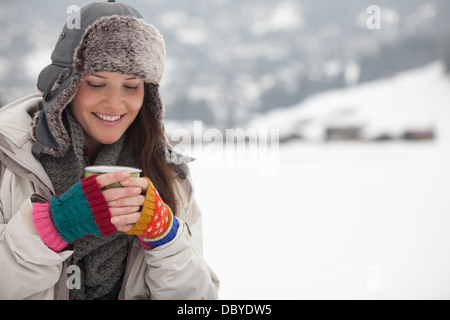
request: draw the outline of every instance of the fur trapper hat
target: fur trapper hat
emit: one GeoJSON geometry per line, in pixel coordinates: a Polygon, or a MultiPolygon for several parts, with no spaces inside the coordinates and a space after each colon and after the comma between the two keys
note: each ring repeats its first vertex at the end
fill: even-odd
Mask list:
{"type": "Polygon", "coordinates": [[[53,63],[40,72],[37,84],[38,89],[43,92],[43,108],[34,118],[31,130],[31,134],[34,141],[33,153],[37,158],[43,153],[58,157],[65,155],[70,145],[70,139],[62,121],[62,113],[76,95],[80,81],[84,75],[97,72],[114,72],[133,75],[144,80],[147,91],[146,97],[153,100],[149,102],[157,122],[162,123],[164,115],[164,108],[160,97],[158,88],[163,74],[166,55],[165,46],[163,38],[157,29],[144,21],[140,13],[133,8],[123,4],[114,2],[95,2],[84,7],[77,13],[81,19],[80,28],[75,28],[65,25],[51,57],[53,63]]]}

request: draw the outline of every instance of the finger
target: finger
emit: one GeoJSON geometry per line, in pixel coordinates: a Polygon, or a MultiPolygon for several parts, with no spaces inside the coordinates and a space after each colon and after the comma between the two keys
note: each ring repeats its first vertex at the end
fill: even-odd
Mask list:
{"type": "Polygon", "coordinates": [[[121,170],[123,171],[118,171],[104,174],[100,175],[97,176],[97,182],[100,186],[100,188],[102,188],[115,183],[123,181],[130,178],[130,172],[121,170]]]}
{"type": "Polygon", "coordinates": [[[134,224],[129,224],[131,225],[124,225],[116,226],[117,231],[124,232],[128,232],[133,228],[134,224]]]}
{"type": "Polygon", "coordinates": [[[117,205],[116,201],[123,198],[135,197],[141,194],[142,192],[141,188],[137,187],[122,187],[120,188],[112,188],[102,191],[105,198],[109,205],[110,207],[117,206],[117,205]]]}
{"type": "Polygon", "coordinates": [[[111,223],[115,225],[117,229],[130,225],[133,226],[137,223],[140,217],[141,213],[142,212],[135,212],[135,213],[124,215],[116,216],[111,218],[111,223]]]}
{"type": "Polygon", "coordinates": [[[141,195],[137,195],[139,196],[127,197],[121,198],[107,203],[110,208],[118,207],[117,208],[121,207],[134,206],[143,206],[143,205],[145,201],[145,196],[141,195]]]}
{"type": "Polygon", "coordinates": [[[127,215],[139,212],[140,210],[140,206],[125,206],[127,207],[109,208],[109,210],[112,218],[113,217],[118,216],[127,215]]]}
{"type": "Polygon", "coordinates": [[[147,190],[149,186],[149,184],[147,180],[143,178],[134,178],[130,177],[129,179],[126,179],[120,182],[122,186],[131,187],[139,187],[141,188],[143,192],[147,190]]]}

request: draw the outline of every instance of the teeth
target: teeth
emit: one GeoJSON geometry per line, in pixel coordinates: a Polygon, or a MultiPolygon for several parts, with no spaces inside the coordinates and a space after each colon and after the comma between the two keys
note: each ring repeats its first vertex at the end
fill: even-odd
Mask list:
{"type": "Polygon", "coordinates": [[[122,116],[118,115],[120,116],[112,116],[114,117],[109,116],[101,115],[103,114],[94,113],[94,115],[101,119],[105,121],[111,122],[118,121],[122,116]]]}

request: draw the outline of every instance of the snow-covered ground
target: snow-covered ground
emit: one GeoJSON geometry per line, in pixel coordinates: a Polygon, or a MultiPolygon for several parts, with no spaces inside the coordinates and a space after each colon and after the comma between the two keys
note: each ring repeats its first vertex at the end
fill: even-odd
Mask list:
{"type": "MultiPolygon", "coordinates": [[[[198,199],[204,215],[204,247],[206,259],[221,279],[220,299],[450,299],[450,148],[448,132],[450,121],[450,82],[438,70],[438,64],[417,71],[430,86],[424,89],[414,88],[414,81],[402,75],[384,82],[393,86],[391,98],[385,95],[386,103],[397,97],[391,108],[406,108],[400,101],[400,92],[408,102],[410,111],[421,109],[420,104],[427,100],[428,113],[415,116],[432,122],[439,133],[435,142],[413,143],[392,142],[386,143],[334,143],[330,144],[297,142],[280,146],[272,160],[277,162],[273,170],[266,171],[267,163],[234,161],[224,160],[228,153],[217,152],[217,158],[210,156],[190,165],[198,199]],[[401,86],[409,81],[409,89],[401,86]]],[[[365,91],[368,85],[353,88],[345,100],[358,95],[358,88],[365,91]]],[[[331,92],[311,99],[328,101],[331,92]]],[[[392,115],[397,114],[398,124],[402,119],[402,113],[391,110],[392,115]]],[[[301,110],[292,108],[291,120],[301,110]]],[[[333,98],[338,94],[344,99],[344,93],[333,92],[333,98]]],[[[373,86],[380,88],[383,84],[379,82],[373,86]]],[[[366,104],[360,110],[369,110],[366,104]]],[[[374,116],[365,119],[382,119],[374,116]]]]}
{"type": "Polygon", "coordinates": [[[389,298],[450,298],[450,154],[436,145],[335,145],[331,147],[292,145],[280,148],[280,164],[278,173],[266,175],[256,166],[215,164],[192,166],[192,172],[197,191],[197,198],[204,213],[205,256],[222,280],[221,299],[389,298]]]}

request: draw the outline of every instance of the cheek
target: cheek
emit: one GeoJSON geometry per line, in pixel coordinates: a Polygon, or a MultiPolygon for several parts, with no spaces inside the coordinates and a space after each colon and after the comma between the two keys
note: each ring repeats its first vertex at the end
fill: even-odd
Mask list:
{"type": "Polygon", "coordinates": [[[131,109],[128,109],[129,114],[129,118],[126,123],[127,123],[127,126],[129,126],[135,121],[139,114],[141,109],[141,105],[140,107],[136,107],[131,109]]]}
{"type": "Polygon", "coordinates": [[[84,86],[80,86],[75,97],[74,98],[71,103],[72,108],[72,112],[74,115],[76,114],[80,115],[86,111],[88,110],[91,105],[95,104],[95,96],[92,96],[94,95],[88,93],[84,86]]]}
{"type": "Polygon", "coordinates": [[[74,118],[80,123],[83,121],[82,117],[84,106],[81,100],[76,97],[75,97],[70,104],[69,107],[74,118]]]}
{"type": "Polygon", "coordinates": [[[135,113],[135,114],[139,113],[144,101],[144,92],[142,89],[142,92],[138,92],[135,96],[131,97],[130,98],[128,105],[128,108],[131,113],[135,113]]]}
{"type": "Polygon", "coordinates": [[[142,103],[137,103],[130,107],[129,111],[134,114],[140,113],[139,112],[142,106],[142,103]]]}

